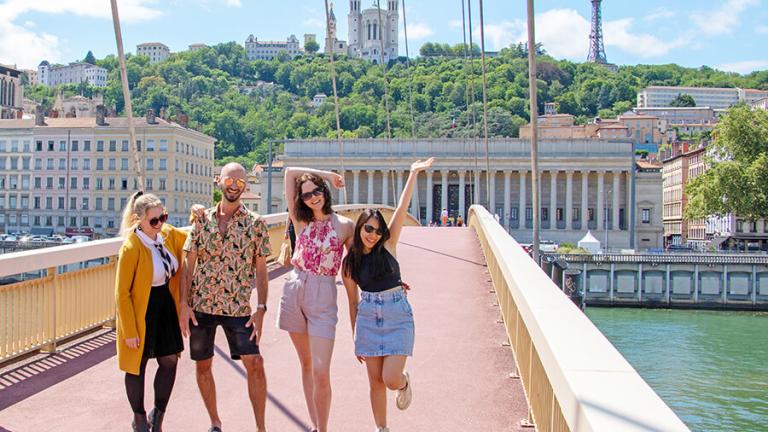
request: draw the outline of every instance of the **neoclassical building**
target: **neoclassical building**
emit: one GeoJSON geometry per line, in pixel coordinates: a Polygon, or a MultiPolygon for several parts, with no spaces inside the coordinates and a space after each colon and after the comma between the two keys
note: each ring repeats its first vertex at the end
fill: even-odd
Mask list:
{"type": "Polygon", "coordinates": [[[376,63],[380,62],[382,54],[385,62],[398,57],[398,29],[399,23],[398,0],[387,0],[387,7],[379,9],[375,3],[367,9],[362,9],[362,0],[349,0],[350,7],[348,15],[348,41],[338,40],[336,36],[337,26],[336,17],[331,7],[330,11],[329,36],[325,39],[325,51],[327,55],[332,51],[337,54],[346,54],[350,57],[361,58],[376,63]]]}
{"type": "MultiPolygon", "coordinates": [[[[435,156],[436,162],[432,169],[421,175],[411,203],[411,212],[425,224],[438,219],[442,208],[446,208],[452,216],[466,218],[468,207],[474,203],[482,204],[498,215],[501,223],[521,242],[531,242],[533,219],[531,185],[530,141],[518,139],[492,139],[489,143],[490,172],[486,167],[483,140],[452,139],[382,140],[378,139],[344,140],[342,150],[335,140],[286,141],[281,159],[285,166],[303,166],[344,172],[347,186],[345,197],[340,191],[337,202],[394,204],[401,191],[411,163],[415,160],[435,156]]],[[[636,237],[637,214],[659,214],[661,207],[661,175],[656,174],[659,193],[635,198],[636,169],[632,143],[627,141],[591,139],[569,139],[565,140],[542,140],[539,144],[541,238],[561,242],[577,242],[589,230],[603,242],[607,237],[609,248],[649,248],[660,247],[657,236],[636,237]]],[[[273,199],[281,199],[282,193],[273,190],[273,199]]],[[[661,219],[652,222],[661,227],[661,219]]]]}

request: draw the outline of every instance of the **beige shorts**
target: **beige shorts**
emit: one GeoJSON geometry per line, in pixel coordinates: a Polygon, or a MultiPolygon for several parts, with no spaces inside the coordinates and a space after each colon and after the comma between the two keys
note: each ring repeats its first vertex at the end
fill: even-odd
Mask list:
{"type": "Polygon", "coordinates": [[[294,268],[284,285],[277,320],[277,325],[280,329],[295,333],[305,333],[309,335],[329,339],[335,339],[335,331],[338,320],[337,313],[337,290],[335,276],[323,276],[311,274],[294,268]]]}

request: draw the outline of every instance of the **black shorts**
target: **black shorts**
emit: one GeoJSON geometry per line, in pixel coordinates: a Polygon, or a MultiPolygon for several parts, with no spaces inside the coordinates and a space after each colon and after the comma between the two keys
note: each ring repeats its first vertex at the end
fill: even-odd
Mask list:
{"type": "Polygon", "coordinates": [[[216,329],[219,325],[223,328],[228,342],[231,358],[237,360],[243,355],[256,355],[260,354],[259,348],[255,340],[249,339],[253,329],[245,326],[250,318],[249,316],[235,317],[209,314],[196,311],[194,312],[198,325],[196,326],[190,322],[190,335],[189,342],[191,359],[197,361],[213,358],[216,329]]]}

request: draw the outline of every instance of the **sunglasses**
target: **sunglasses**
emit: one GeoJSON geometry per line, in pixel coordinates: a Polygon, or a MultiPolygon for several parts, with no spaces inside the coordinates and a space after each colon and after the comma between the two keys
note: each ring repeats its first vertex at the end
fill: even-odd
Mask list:
{"type": "Polygon", "coordinates": [[[230,187],[234,184],[237,184],[238,189],[242,189],[246,187],[246,182],[244,179],[228,177],[223,177],[222,180],[223,185],[228,188],[230,187]]]}
{"type": "Polygon", "coordinates": [[[306,192],[301,194],[300,196],[301,200],[306,201],[310,199],[314,196],[321,196],[323,193],[324,189],[322,187],[318,187],[316,188],[310,192],[306,192]]]}
{"type": "Polygon", "coordinates": [[[375,228],[374,226],[367,224],[366,223],[363,227],[366,233],[374,233],[379,236],[382,236],[384,232],[382,228],[375,228]]]}
{"type": "Polygon", "coordinates": [[[165,213],[157,217],[152,218],[148,221],[150,225],[151,226],[155,228],[165,223],[169,217],[167,213],[165,213]]]}

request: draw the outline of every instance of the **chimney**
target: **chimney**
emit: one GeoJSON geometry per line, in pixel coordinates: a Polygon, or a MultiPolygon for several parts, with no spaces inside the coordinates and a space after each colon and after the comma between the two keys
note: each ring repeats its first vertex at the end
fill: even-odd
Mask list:
{"type": "Polygon", "coordinates": [[[150,108],[148,108],[146,114],[146,122],[149,124],[156,124],[156,118],[154,109],[150,108]]]}
{"type": "Polygon", "coordinates": [[[159,116],[161,119],[166,120],[166,111],[165,107],[161,107],[160,111],[159,116]]]}
{"type": "Polygon", "coordinates": [[[35,125],[38,126],[46,126],[44,112],[42,105],[36,105],[35,110],[35,125]]]}
{"type": "Polygon", "coordinates": [[[96,110],[96,124],[99,126],[106,126],[107,124],[105,120],[106,112],[106,107],[103,105],[97,105],[96,110]]]}
{"type": "Polygon", "coordinates": [[[687,153],[689,150],[689,144],[686,140],[686,142],[683,142],[682,147],[682,153],[687,153]]]}

